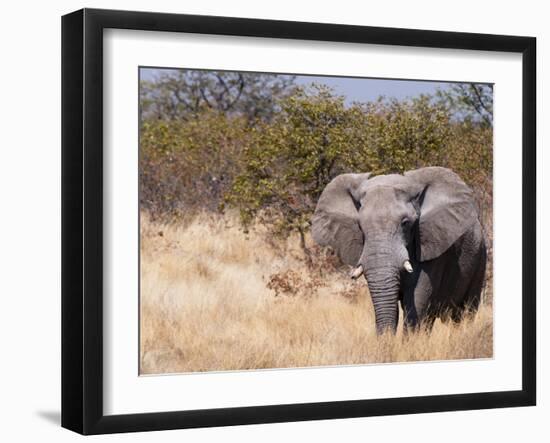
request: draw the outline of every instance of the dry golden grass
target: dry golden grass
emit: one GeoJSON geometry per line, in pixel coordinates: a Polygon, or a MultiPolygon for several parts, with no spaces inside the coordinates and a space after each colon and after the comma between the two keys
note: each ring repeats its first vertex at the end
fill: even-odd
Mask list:
{"type": "Polygon", "coordinates": [[[493,341],[492,304],[483,303],[476,315],[457,324],[437,320],[431,332],[422,331],[404,335],[400,326],[396,335],[376,336],[373,310],[365,281],[351,283],[345,273],[310,271],[304,264],[297,239],[289,238],[285,243],[275,244],[258,228],[246,235],[240,231],[233,217],[215,218],[204,215],[177,225],[155,224],[142,214],[141,235],[141,351],[141,374],[360,364],[370,363],[481,358],[492,357],[493,341]]]}

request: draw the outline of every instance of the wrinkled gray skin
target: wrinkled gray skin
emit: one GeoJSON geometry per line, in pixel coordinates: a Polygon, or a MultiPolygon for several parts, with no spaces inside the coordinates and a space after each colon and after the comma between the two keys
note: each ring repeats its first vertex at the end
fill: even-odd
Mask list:
{"type": "Polygon", "coordinates": [[[355,267],[362,265],[367,280],[375,311],[377,332],[381,333],[388,329],[395,333],[399,315],[398,302],[404,310],[406,328],[414,328],[423,320],[430,327],[436,317],[449,315],[457,322],[466,308],[476,309],[479,303],[486,268],[486,247],[472,192],[462,180],[451,170],[439,167],[429,167],[407,172],[403,175],[393,174],[369,178],[369,174],[343,174],[336,177],[327,185],[319,199],[312,221],[312,236],[318,244],[332,247],[343,262],[355,267]],[[406,259],[412,266],[412,273],[406,270],[406,259]]]}

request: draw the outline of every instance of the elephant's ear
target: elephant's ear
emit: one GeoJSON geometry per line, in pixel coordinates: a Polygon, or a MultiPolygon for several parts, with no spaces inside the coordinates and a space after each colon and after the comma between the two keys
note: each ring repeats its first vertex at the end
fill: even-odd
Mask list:
{"type": "Polygon", "coordinates": [[[472,191],[455,173],[448,169],[440,167],[427,167],[405,173],[406,176],[411,178],[423,186],[424,190],[420,197],[420,213],[419,224],[420,246],[420,260],[425,261],[433,259],[441,255],[458,240],[477,219],[478,215],[472,191]]]}
{"type": "Polygon", "coordinates": [[[312,237],[319,245],[332,247],[343,262],[349,265],[356,266],[363,248],[363,234],[358,223],[358,212],[360,197],[360,185],[370,177],[368,173],[362,174],[342,174],[333,179],[325,188],[318,201],[316,209],[312,219],[312,237]]]}

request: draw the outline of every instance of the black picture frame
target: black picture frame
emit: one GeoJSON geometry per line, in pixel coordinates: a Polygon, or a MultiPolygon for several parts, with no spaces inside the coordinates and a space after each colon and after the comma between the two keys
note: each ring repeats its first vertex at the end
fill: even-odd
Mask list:
{"type": "Polygon", "coordinates": [[[62,426],[83,434],[94,434],[310,420],[525,406],[536,405],[536,131],[536,38],[525,37],[401,29],[174,14],[83,9],[64,16],[62,20],[62,426]],[[108,28],[309,40],[505,52],[523,54],[522,141],[523,225],[522,242],[522,389],[516,391],[492,392],[298,404],[289,404],[122,415],[103,415],[103,300],[102,296],[103,274],[103,110],[103,30],[108,28]]]}

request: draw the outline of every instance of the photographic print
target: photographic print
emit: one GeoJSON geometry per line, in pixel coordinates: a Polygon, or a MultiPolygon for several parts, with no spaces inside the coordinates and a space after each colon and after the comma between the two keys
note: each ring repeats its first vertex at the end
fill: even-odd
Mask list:
{"type": "Polygon", "coordinates": [[[139,142],[140,271],[140,375],[218,371],[228,371],[493,358],[492,246],[493,242],[493,84],[262,73],[157,67],[140,67],[139,72],[140,127],[139,142]]]}

